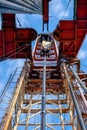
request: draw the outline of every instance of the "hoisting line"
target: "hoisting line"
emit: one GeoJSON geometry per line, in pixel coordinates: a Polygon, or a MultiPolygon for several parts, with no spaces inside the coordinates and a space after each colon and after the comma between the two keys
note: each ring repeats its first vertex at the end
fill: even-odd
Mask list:
{"type": "Polygon", "coordinates": [[[46,126],[46,56],[49,56],[49,52],[51,47],[51,42],[48,37],[47,39],[46,36],[47,35],[42,35],[42,45],[40,54],[42,58],[43,56],[44,60],[43,71],[43,76],[42,89],[42,97],[41,110],[41,130],[45,130],[46,126]]]}
{"type": "Polygon", "coordinates": [[[43,73],[43,77],[42,90],[42,98],[41,111],[41,130],[45,130],[46,124],[46,55],[44,55],[44,62],[43,73]]]}

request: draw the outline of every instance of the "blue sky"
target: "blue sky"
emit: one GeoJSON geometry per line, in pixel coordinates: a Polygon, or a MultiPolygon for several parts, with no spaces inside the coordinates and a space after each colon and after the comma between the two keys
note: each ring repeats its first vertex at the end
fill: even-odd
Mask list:
{"type": "MultiPolygon", "coordinates": [[[[73,0],[71,0],[71,1],[68,8],[67,7],[68,2],[68,0],[52,0],[50,3],[50,9],[49,20],[50,18],[49,23],[49,31],[52,32],[55,28],[59,22],[59,20],[64,19],[64,20],[69,19],[73,19],[73,0]],[[66,11],[66,7],[67,9],[66,11]]],[[[18,59],[20,60],[15,60],[9,59],[11,60],[5,60],[7,61],[0,62],[0,94],[1,94],[6,83],[8,79],[10,74],[14,71],[15,71],[16,67],[20,67],[23,66],[24,60],[18,59]]],[[[21,14],[17,14],[16,17],[20,21],[21,25],[21,28],[33,28],[39,33],[43,32],[42,31],[42,16],[38,15],[21,14]]],[[[81,70],[85,70],[83,71],[87,72],[87,59],[86,61],[87,57],[87,35],[84,40],[83,44],[78,54],[78,57],[81,61],[81,70]]],[[[16,21],[17,28],[18,27],[20,27],[18,21],[16,21]]],[[[0,21],[0,29],[1,27],[1,19],[0,21]]],[[[35,42],[34,40],[33,44],[33,46],[35,42]]]]}

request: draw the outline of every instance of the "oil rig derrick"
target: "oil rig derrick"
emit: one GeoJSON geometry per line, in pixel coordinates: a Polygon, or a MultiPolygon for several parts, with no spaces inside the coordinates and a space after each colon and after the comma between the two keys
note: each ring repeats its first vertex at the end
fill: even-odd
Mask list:
{"type": "Polygon", "coordinates": [[[78,51],[79,51],[85,36],[87,32],[87,0],[78,0],[74,1],[75,6],[74,13],[74,20],[61,20],[57,26],[53,33],[44,33],[37,35],[36,29],[29,28],[23,29],[25,28],[16,28],[15,23],[15,13],[21,13],[19,12],[26,13],[40,13],[42,8],[43,24],[43,31],[44,29],[44,24],[47,24],[47,31],[48,29],[48,21],[49,21],[48,17],[49,8],[48,3],[49,5],[50,0],[42,0],[37,8],[37,4],[33,0],[25,2],[21,0],[11,1],[5,0],[1,1],[0,10],[2,14],[2,30],[0,30],[0,61],[10,58],[15,58],[13,59],[22,58],[27,58],[23,68],[17,68],[13,74],[11,74],[5,87],[0,97],[0,130],[87,130],[87,74],[80,70],[80,61],[77,57],[78,51]],[[31,41],[36,40],[33,51],[32,52],[31,45],[31,41]],[[12,10],[13,14],[10,13],[12,10]]]}

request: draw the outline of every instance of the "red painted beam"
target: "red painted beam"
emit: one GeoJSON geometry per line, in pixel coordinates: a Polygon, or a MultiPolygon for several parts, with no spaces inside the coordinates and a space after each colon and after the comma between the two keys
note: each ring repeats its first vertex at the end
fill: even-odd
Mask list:
{"type": "Polygon", "coordinates": [[[43,16],[43,22],[46,23],[48,22],[49,14],[49,0],[42,0],[42,4],[43,8],[42,6],[43,16]]]}
{"type": "Polygon", "coordinates": [[[77,0],[77,20],[87,20],[87,0],[77,0]]]}
{"type": "Polygon", "coordinates": [[[76,57],[81,46],[85,36],[87,32],[87,0],[77,0],[77,20],[73,21],[75,20],[66,20],[60,21],[59,25],[57,27],[54,31],[53,34],[55,39],[59,41],[60,43],[59,49],[60,57],[63,57],[61,58],[65,57],[67,58],[76,57]]]}
{"type": "MultiPolygon", "coordinates": [[[[37,34],[35,30],[30,28],[31,29],[14,29],[16,30],[9,28],[7,28],[3,30],[0,30],[0,57],[4,57],[2,58],[9,56],[10,56],[11,53],[9,52],[16,52],[18,48],[21,48],[22,46],[26,46],[26,44],[30,44],[32,40],[33,41],[35,39],[36,39],[37,34]]],[[[22,58],[29,58],[29,54],[28,57],[25,55],[24,55],[25,53],[26,55],[26,51],[21,51],[24,53],[23,55],[22,55],[20,56],[19,57],[17,53],[17,57],[16,55],[15,58],[20,58],[18,57],[22,58]]],[[[27,47],[27,50],[30,50],[30,45],[28,49],[27,47]]],[[[13,58],[14,58],[14,56],[10,57],[13,58]]],[[[20,55],[20,51],[19,53],[20,55]]]]}
{"type": "Polygon", "coordinates": [[[2,30],[0,30],[0,58],[4,58],[8,57],[13,58],[31,58],[32,54],[31,55],[31,41],[35,40],[37,36],[37,32],[34,29],[30,28],[25,29],[21,28],[17,28],[16,30],[15,25],[15,15],[13,14],[2,14],[2,30]],[[26,44],[30,44],[27,48],[26,45],[26,44]],[[13,56],[13,52],[15,53],[13,56]]]}
{"type": "Polygon", "coordinates": [[[2,29],[7,28],[15,28],[16,27],[15,20],[15,14],[2,14],[2,29]]]}
{"type": "Polygon", "coordinates": [[[15,31],[16,35],[16,40],[19,41],[24,42],[22,41],[26,42],[30,42],[36,39],[37,35],[36,31],[33,29],[32,28],[26,29],[18,28],[20,29],[16,29],[15,31]]]}
{"type": "MultiPolygon", "coordinates": [[[[11,52],[15,52],[20,48],[21,50],[22,46],[26,46],[26,42],[28,44],[30,44],[32,40],[36,39],[37,34],[35,30],[34,32],[34,30],[30,28],[31,29],[14,29],[16,30],[9,28],[8,29],[0,30],[0,58],[5,58],[11,56],[9,55],[13,53],[11,52]]],[[[31,47],[29,46],[28,48],[24,49],[20,52],[15,55],[13,55],[9,58],[29,58],[30,50],[31,52],[31,47]]]]}
{"type": "Polygon", "coordinates": [[[77,35],[77,38],[76,42],[77,42],[76,46],[77,52],[77,54],[81,46],[87,32],[87,0],[77,0],[77,33],[76,31],[77,35]]]}

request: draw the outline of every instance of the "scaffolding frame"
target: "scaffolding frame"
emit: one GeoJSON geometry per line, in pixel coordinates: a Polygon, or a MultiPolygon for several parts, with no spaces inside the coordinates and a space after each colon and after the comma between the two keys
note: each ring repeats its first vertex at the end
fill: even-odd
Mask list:
{"type": "MultiPolygon", "coordinates": [[[[40,129],[41,125],[41,91],[38,90],[36,93],[34,89],[36,87],[33,87],[33,92],[31,87],[30,93],[29,90],[27,92],[27,84],[28,78],[27,80],[25,79],[29,77],[28,76],[30,69],[30,63],[28,62],[26,62],[16,86],[15,93],[14,91],[12,102],[10,103],[10,107],[8,107],[9,109],[5,112],[5,116],[4,116],[0,125],[0,128],[4,130],[16,130],[20,128],[21,126],[26,130],[27,130],[30,128],[34,129],[32,130],[36,130],[40,129]],[[33,120],[33,124],[32,122],[33,120]]],[[[61,129],[63,130],[68,127],[71,127],[72,130],[81,129],[81,124],[80,124],[78,116],[77,117],[76,107],[73,101],[73,97],[69,89],[69,84],[67,78],[65,77],[66,73],[66,71],[65,73],[62,65],[61,66],[63,71],[62,76],[63,74],[61,81],[62,79],[62,88],[59,88],[58,92],[56,88],[54,91],[53,87],[49,89],[47,87],[46,90],[46,128],[48,128],[52,130],[61,129]],[[57,120],[54,122],[55,118],[57,120]]],[[[77,81],[73,77],[72,73],[68,67],[69,66],[65,63],[64,62],[69,78],[70,78],[70,82],[72,85],[75,98],[76,96],[76,100],[78,103],[78,108],[81,113],[81,117],[84,122],[85,123],[87,122],[85,122],[87,115],[86,105],[87,101],[86,98],[87,94],[82,92],[81,87],[79,90],[79,86],[77,81]]],[[[31,85],[32,83],[36,84],[35,81],[35,79],[32,79],[31,81],[31,85]]],[[[77,66],[78,66],[77,62],[74,61],[74,62],[70,64],[73,64],[77,66]]],[[[83,73],[79,73],[81,79],[83,77],[83,73]]],[[[54,81],[54,85],[56,85],[56,87],[60,84],[58,84],[55,82],[54,81]]],[[[85,77],[86,79],[87,75],[84,74],[84,79],[85,77]]],[[[83,124],[85,127],[87,124],[83,124]]],[[[79,69],[78,73],[80,71],[79,69]]],[[[52,78],[51,81],[52,83],[52,78]]],[[[38,84],[38,79],[37,82],[38,84]]]]}

